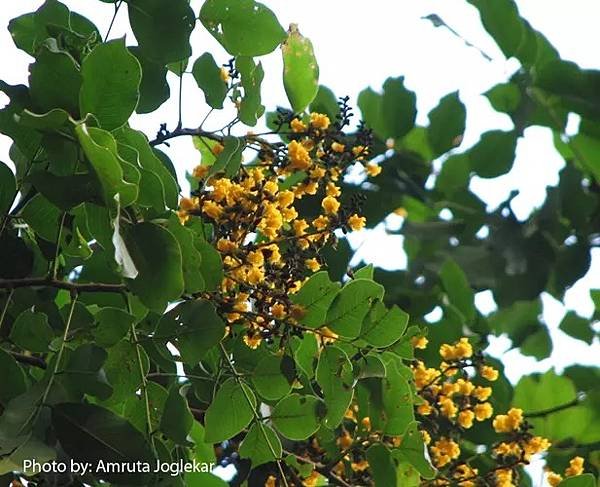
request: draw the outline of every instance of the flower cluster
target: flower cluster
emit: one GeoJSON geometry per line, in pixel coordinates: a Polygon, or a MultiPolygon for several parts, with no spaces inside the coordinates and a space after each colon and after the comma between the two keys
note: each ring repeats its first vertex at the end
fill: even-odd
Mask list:
{"type": "MultiPolygon", "coordinates": [[[[569,467],[566,468],[564,472],[564,477],[568,477],[577,476],[582,474],[584,470],[583,465],[585,460],[581,457],[577,456],[570,460],[569,467]]],[[[563,476],[554,472],[550,471],[547,476],[547,481],[552,487],[556,487],[563,480],[563,476]]]]}
{"type": "MultiPolygon", "coordinates": [[[[339,181],[349,167],[362,162],[368,154],[369,133],[361,129],[353,138],[347,135],[324,114],[312,113],[306,119],[294,118],[288,120],[290,131],[288,144],[271,143],[251,134],[246,135],[247,148],[257,150],[258,156],[255,161],[241,166],[239,174],[229,178],[218,174],[212,175],[209,164],[200,164],[192,173],[199,185],[190,198],[182,198],[178,214],[184,224],[197,215],[212,226],[212,239],[222,258],[224,275],[220,290],[210,297],[230,324],[242,324],[246,344],[252,348],[258,347],[263,339],[277,334],[282,321],[293,323],[303,311],[290,302],[289,296],[299,290],[305,280],[322,266],[321,251],[328,243],[335,244],[335,230],[349,231],[361,230],[367,222],[360,214],[360,200],[355,198],[343,203],[339,181]],[[305,200],[307,206],[321,210],[311,219],[300,218],[298,208],[305,200]]],[[[223,152],[224,146],[218,143],[210,148],[216,156],[223,152]]],[[[367,164],[365,171],[375,175],[381,168],[367,164]]]]}

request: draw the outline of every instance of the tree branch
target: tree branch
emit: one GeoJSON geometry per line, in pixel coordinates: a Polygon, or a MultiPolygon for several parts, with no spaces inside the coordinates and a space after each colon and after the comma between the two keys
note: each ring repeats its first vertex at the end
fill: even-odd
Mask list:
{"type": "Polygon", "coordinates": [[[582,400],[580,397],[577,397],[571,401],[567,403],[550,408],[543,410],[531,413],[526,413],[523,415],[527,418],[535,418],[542,417],[574,407],[580,404],[582,400]]]}
{"type": "Polygon", "coordinates": [[[78,292],[112,292],[119,293],[125,290],[126,286],[122,284],[92,283],[78,283],[63,281],[56,279],[42,277],[40,278],[6,279],[0,279],[0,289],[13,289],[27,287],[44,286],[78,292]]]}

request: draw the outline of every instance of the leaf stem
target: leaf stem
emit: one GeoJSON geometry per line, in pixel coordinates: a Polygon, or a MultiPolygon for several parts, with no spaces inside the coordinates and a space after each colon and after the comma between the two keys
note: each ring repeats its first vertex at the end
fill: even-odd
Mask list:
{"type": "Polygon", "coordinates": [[[6,301],[2,310],[2,312],[0,316],[0,331],[1,331],[3,323],[7,313],[8,308],[14,292],[14,289],[11,288],[6,299],[6,301]]]}
{"type": "Polygon", "coordinates": [[[285,487],[289,487],[289,486],[281,461],[281,457],[277,455],[273,446],[271,443],[262,423],[260,416],[256,410],[254,405],[245,388],[240,375],[237,371],[222,342],[219,344],[222,354],[226,361],[236,380],[240,386],[245,397],[253,413],[255,419],[271,453],[275,459],[283,483],[285,487]]]}

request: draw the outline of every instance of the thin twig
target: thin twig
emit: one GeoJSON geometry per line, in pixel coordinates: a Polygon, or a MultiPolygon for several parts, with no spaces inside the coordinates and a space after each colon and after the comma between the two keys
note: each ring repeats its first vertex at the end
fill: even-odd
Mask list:
{"type": "Polygon", "coordinates": [[[79,292],[110,292],[119,293],[123,292],[127,287],[123,284],[91,283],[78,283],[43,277],[37,277],[35,278],[11,279],[0,279],[0,289],[12,289],[27,287],[34,287],[38,286],[47,287],[51,287],[79,292]]]}
{"type": "Polygon", "coordinates": [[[106,42],[108,38],[114,23],[117,15],[122,3],[123,3],[123,0],[119,0],[119,1],[115,6],[113,16],[109,25],[109,27],[105,36],[103,42],[106,42]]]}

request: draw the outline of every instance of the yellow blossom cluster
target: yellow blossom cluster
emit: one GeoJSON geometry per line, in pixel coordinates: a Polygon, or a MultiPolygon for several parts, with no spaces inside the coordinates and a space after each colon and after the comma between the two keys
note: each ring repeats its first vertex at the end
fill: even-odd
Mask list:
{"type": "MultiPolygon", "coordinates": [[[[252,348],[257,348],[264,337],[275,335],[281,322],[292,324],[300,317],[301,311],[290,302],[289,296],[298,291],[305,280],[322,267],[321,250],[335,239],[333,232],[338,229],[353,231],[362,229],[366,223],[355,200],[342,204],[339,180],[345,170],[369,154],[363,138],[356,144],[323,114],[313,113],[305,120],[296,117],[289,122],[293,135],[287,146],[270,144],[251,134],[245,138],[247,146],[258,150],[258,159],[242,166],[238,174],[228,177],[220,173],[212,174],[209,164],[199,164],[191,174],[198,179],[198,187],[191,196],[181,199],[178,214],[182,223],[186,224],[195,217],[200,217],[205,228],[209,224],[210,238],[221,256],[225,273],[220,289],[211,298],[231,325],[242,324],[245,343],[252,348]],[[311,219],[299,218],[298,203],[304,198],[316,198],[321,211],[311,219]]],[[[225,151],[222,143],[211,143],[210,148],[216,158],[225,151]]]]}
{"type": "MultiPolygon", "coordinates": [[[[564,477],[569,477],[581,475],[584,471],[584,458],[577,456],[570,460],[569,465],[564,472],[564,477]]],[[[563,476],[557,473],[550,471],[547,475],[547,481],[552,487],[556,487],[563,480],[563,476]]]]}

